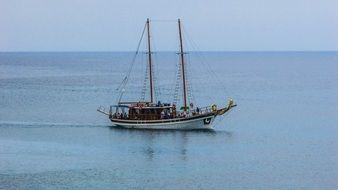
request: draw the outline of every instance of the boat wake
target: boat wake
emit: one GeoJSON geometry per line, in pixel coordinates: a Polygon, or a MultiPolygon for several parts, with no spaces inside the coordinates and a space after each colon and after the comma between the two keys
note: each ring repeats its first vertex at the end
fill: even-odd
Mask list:
{"type": "Polygon", "coordinates": [[[36,122],[18,121],[0,121],[0,127],[13,127],[32,128],[36,128],[55,127],[110,127],[107,125],[101,124],[88,124],[70,123],[62,123],[44,122],[36,122]]]}

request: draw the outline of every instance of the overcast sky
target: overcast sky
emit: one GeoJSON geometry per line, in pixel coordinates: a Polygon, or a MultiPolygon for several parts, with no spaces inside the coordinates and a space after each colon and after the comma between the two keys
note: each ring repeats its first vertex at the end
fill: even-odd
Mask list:
{"type": "MultiPolygon", "coordinates": [[[[129,51],[135,50],[147,16],[154,20],[169,20],[181,18],[187,35],[198,45],[198,50],[239,51],[287,51],[292,50],[301,51],[308,50],[312,51],[319,50],[338,50],[338,0],[210,0],[122,0],[118,1],[112,0],[0,0],[0,51],[129,51]]],[[[175,49],[177,40],[177,24],[173,22],[152,22],[152,29],[153,42],[156,41],[157,50],[170,50],[175,49]]]]}

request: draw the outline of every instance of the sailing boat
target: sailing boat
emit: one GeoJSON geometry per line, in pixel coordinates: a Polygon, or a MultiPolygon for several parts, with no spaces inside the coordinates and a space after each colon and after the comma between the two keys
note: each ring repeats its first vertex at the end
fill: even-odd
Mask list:
{"type": "MultiPolygon", "coordinates": [[[[153,68],[151,47],[150,38],[150,22],[148,18],[143,32],[147,29],[148,44],[147,45],[148,52],[147,53],[149,73],[150,99],[149,101],[143,101],[125,102],[121,101],[125,89],[121,90],[117,105],[111,105],[107,111],[102,107],[100,107],[96,110],[108,116],[113,125],[116,126],[125,128],[146,129],[169,129],[184,130],[207,129],[213,129],[213,123],[216,117],[220,116],[227,112],[236,105],[232,99],[229,100],[227,105],[219,109],[215,104],[208,106],[198,108],[197,106],[195,109],[191,102],[188,106],[187,95],[187,86],[184,53],[183,49],[181,25],[180,19],[178,19],[179,40],[180,46],[180,50],[179,54],[180,58],[180,67],[183,91],[183,105],[179,110],[174,103],[161,103],[159,100],[156,104],[154,97],[153,74],[153,68]]],[[[126,82],[128,79],[128,75],[123,81],[126,82]]]]}

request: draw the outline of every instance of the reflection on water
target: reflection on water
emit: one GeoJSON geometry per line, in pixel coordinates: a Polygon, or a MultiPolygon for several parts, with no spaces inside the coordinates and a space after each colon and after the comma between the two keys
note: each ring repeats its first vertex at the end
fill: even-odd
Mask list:
{"type": "Polygon", "coordinates": [[[130,140],[137,139],[138,143],[142,146],[139,151],[146,156],[146,158],[150,161],[162,154],[168,150],[164,150],[172,147],[172,155],[176,155],[180,159],[184,161],[188,159],[189,155],[189,143],[196,137],[208,138],[211,139],[216,137],[221,138],[228,141],[232,136],[232,132],[228,131],[204,130],[161,130],[139,129],[129,129],[118,127],[113,126],[109,126],[112,136],[111,138],[116,138],[116,136],[123,136],[130,140]]]}

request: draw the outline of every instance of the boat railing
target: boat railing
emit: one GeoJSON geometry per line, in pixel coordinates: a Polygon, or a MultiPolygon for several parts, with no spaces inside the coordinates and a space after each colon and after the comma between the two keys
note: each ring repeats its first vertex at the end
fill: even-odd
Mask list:
{"type": "Polygon", "coordinates": [[[112,118],[117,119],[121,119],[134,120],[138,120],[143,119],[150,120],[167,119],[175,118],[174,116],[170,115],[166,116],[162,118],[160,118],[158,114],[131,114],[133,115],[125,114],[113,113],[112,116],[112,118]]]}

